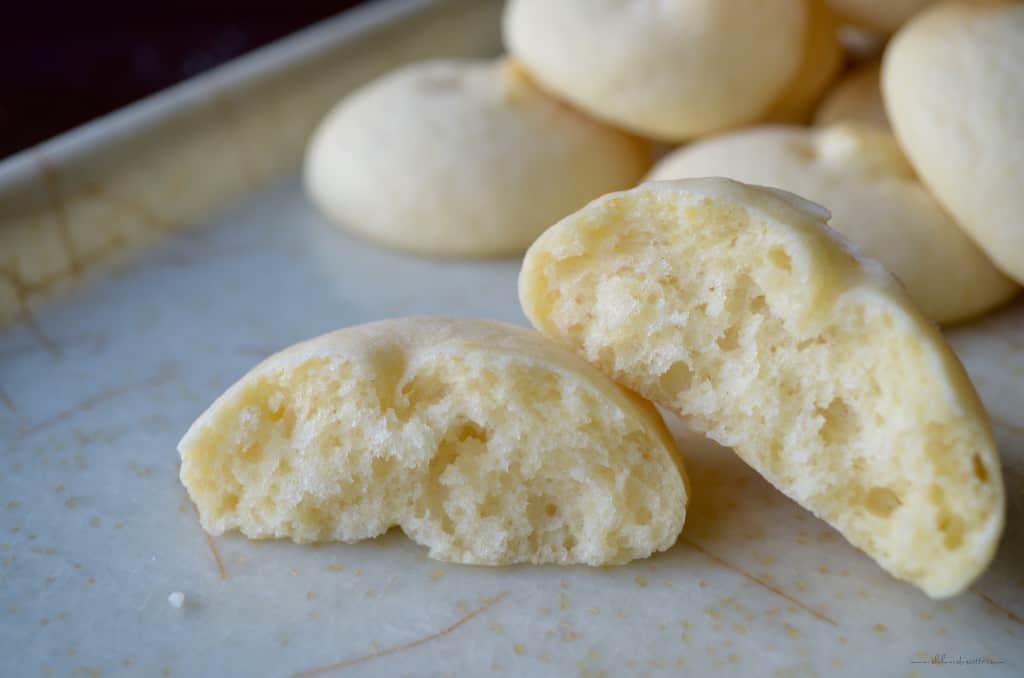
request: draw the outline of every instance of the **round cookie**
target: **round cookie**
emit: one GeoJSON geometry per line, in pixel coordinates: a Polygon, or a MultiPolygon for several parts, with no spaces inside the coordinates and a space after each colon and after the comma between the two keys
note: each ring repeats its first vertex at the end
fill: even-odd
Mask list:
{"type": "Polygon", "coordinates": [[[840,18],[854,25],[885,35],[892,34],[917,13],[937,0],[828,0],[829,4],[840,18]]]}
{"type": "MultiPolygon", "coordinates": [[[[815,0],[752,2],[748,0],[669,0],[665,2],[622,2],[618,0],[510,0],[505,9],[503,28],[507,49],[524,63],[543,86],[596,117],[644,135],[664,141],[680,141],[756,121],[778,108],[780,117],[790,112],[781,100],[800,75],[826,82],[827,64],[804,58],[809,46],[827,56],[837,41],[835,32],[813,31],[818,13],[828,11],[815,0]]],[[[815,95],[800,92],[795,108],[815,95]]]]}
{"type": "Polygon", "coordinates": [[[512,254],[523,251],[546,226],[603,193],[634,185],[651,164],[650,150],[645,142],[586,118],[540,92],[513,62],[432,61],[407,66],[363,87],[339,103],[318,127],[307,150],[305,180],[308,194],[325,215],[345,228],[384,245],[427,255],[475,257],[512,254]]]}
{"type": "Polygon", "coordinates": [[[826,226],[828,211],[793,194],[721,178],[649,183],[601,198],[547,230],[528,250],[519,279],[520,300],[529,319],[543,333],[571,347],[618,382],[681,415],[688,426],[729,447],[779,489],[828,522],[896,577],[913,583],[935,598],[960,593],[984,570],[994,554],[1004,522],[1004,498],[999,457],[987,417],[966,373],[934,324],[917,311],[900,286],[876,261],[859,257],[846,241],[826,226]]]}
{"type": "Polygon", "coordinates": [[[648,175],[649,181],[723,175],[743,182],[785,189],[825,206],[833,213],[830,225],[859,246],[866,254],[879,260],[904,283],[910,296],[924,313],[939,323],[951,323],[973,317],[1009,299],[1020,288],[1001,273],[951,219],[920,184],[890,133],[864,126],[840,125],[820,129],[776,126],[754,127],[690,144],[665,157],[648,175]]]}
{"type": "Polygon", "coordinates": [[[951,2],[935,6],[918,15],[893,38],[883,60],[882,87],[889,120],[902,147],[923,182],[966,231],[1005,273],[1024,284],[1024,67],[1024,2],[951,2]]]}
{"type": "Polygon", "coordinates": [[[673,546],[684,523],[688,484],[672,437],[653,406],[620,387],[572,353],[528,329],[489,321],[427,317],[385,321],[345,329],[293,346],[265,360],[236,383],[195,422],[180,443],[182,481],[196,505],[204,528],[215,535],[235,529],[252,538],[289,538],[298,542],[353,541],[374,537],[397,525],[413,540],[428,547],[432,558],[468,564],[558,563],[620,564],[673,546]]]}
{"type": "Polygon", "coordinates": [[[833,14],[824,3],[816,0],[808,3],[810,17],[804,37],[805,43],[800,70],[781,96],[769,110],[763,120],[771,122],[801,124],[809,121],[818,102],[838,74],[843,64],[843,49],[838,38],[838,25],[833,14]]]}
{"type": "Polygon", "coordinates": [[[859,66],[837,83],[821,103],[814,117],[814,124],[820,126],[843,122],[859,123],[872,126],[885,130],[890,129],[881,93],[880,82],[880,60],[874,60],[859,66]]]}

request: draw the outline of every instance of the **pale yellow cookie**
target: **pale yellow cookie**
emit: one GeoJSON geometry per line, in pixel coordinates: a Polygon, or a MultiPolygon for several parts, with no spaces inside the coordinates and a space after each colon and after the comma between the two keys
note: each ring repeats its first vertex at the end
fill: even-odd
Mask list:
{"type": "Polygon", "coordinates": [[[663,2],[623,2],[619,0],[509,0],[505,11],[503,28],[507,49],[524,63],[543,86],[596,117],[643,135],[666,141],[684,140],[753,122],[772,114],[779,118],[801,113],[828,84],[839,42],[821,0],[671,0],[663,2]]]}
{"type": "Polygon", "coordinates": [[[830,5],[840,18],[862,28],[884,35],[890,35],[918,12],[937,0],[827,0],[830,5]]]}
{"type": "Polygon", "coordinates": [[[843,63],[843,49],[838,38],[838,24],[833,14],[823,2],[817,0],[808,3],[810,16],[804,38],[804,47],[801,67],[796,76],[764,117],[764,121],[797,124],[808,122],[821,97],[839,73],[843,63]]]}
{"type": "Polygon", "coordinates": [[[445,318],[408,318],[348,328],[294,346],[262,362],[219,398],[193,425],[180,444],[182,481],[198,508],[204,528],[215,535],[235,529],[252,538],[289,538],[299,542],[354,541],[377,536],[396,525],[437,559],[470,564],[554,563],[617,564],[672,547],[683,525],[687,495],[686,478],[672,438],[653,406],[618,386],[586,362],[531,330],[489,321],[445,318]]]}
{"type": "Polygon", "coordinates": [[[828,211],[791,193],[720,179],[694,179],[653,183],[602,197],[545,232],[528,251],[520,276],[520,300],[527,315],[540,331],[566,344],[625,386],[680,414],[689,426],[733,449],[778,488],[827,521],[893,575],[917,585],[933,598],[959,593],[986,568],[994,552],[1003,526],[1004,500],[999,458],[986,414],[960,363],[933,324],[923,317],[880,263],[861,257],[827,225],[828,211]]]}
{"type": "Polygon", "coordinates": [[[833,215],[829,224],[860,247],[866,254],[879,260],[904,283],[913,301],[932,319],[947,324],[974,317],[1010,299],[1020,288],[997,269],[920,184],[890,133],[862,125],[838,125],[824,128],[770,126],[750,128],[690,144],[665,157],[648,176],[651,181],[722,175],[747,183],[777,187],[798,194],[827,207],[833,215]]]}
{"type": "Polygon", "coordinates": [[[882,89],[890,123],[901,145],[922,180],[958,222],[1004,272],[1024,284],[1024,2],[946,2],[920,13],[893,38],[883,60],[882,89]]]}
{"type": "Polygon", "coordinates": [[[880,60],[873,60],[857,67],[836,84],[821,103],[814,117],[814,124],[820,126],[843,122],[851,122],[869,125],[886,130],[890,129],[881,94],[880,83],[880,60]]]}
{"type": "Polygon", "coordinates": [[[385,245],[422,254],[471,257],[505,255],[523,251],[546,226],[603,193],[633,185],[651,165],[650,150],[645,142],[591,120],[541,93],[513,62],[432,61],[404,67],[351,94],[329,113],[312,138],[306,157],[305,180],[308,194],[326,216],[348,230],[385,245]]]}

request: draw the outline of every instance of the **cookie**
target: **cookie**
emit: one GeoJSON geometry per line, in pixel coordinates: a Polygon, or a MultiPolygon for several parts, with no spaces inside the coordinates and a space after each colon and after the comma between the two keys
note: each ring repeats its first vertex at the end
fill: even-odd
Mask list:
{"type": "Polygon", "coordinates": [[[935,2],[935,0],[828,0],[829,4],[840,18],[854,25],[882,35],[890,35],[917,13],[935,2]]]}
{"type": "Polygon", "coordinates": [[[883,59],[882,86],[888,117],[898,140],[923,182],[966,231],[1005,273],[1024,284],[1024,51],[1024,4],[1016,2],[953,2],[940,4],[919,14],[893,38],[883,59]]]}
{"type": "Polygon", "coordinates": [[[182,481],[199,510],[203,527],[214,535],[235,529],[252,538],[288,538],[298,542],[353,541],[374,537],[397,525],[436,559],[471,564],[555,563],[600,565],[623,563],[673,546],[684,523],[687,494],[685,474],[673,440],[653,406],[620,387],[578,357],[529,329],[488,321],[445,318],[407,318],[344,329],[294,346],[267,359],[237,382],[196,421],[180,443],[182,481]]]}
{"type": "Polygon", "coordinates": [[[824,14],[828,9],[818,0],[752,2],[741,0],[678,0],[671,2],[624,2],[613,0],[511,0],[506,6],[502,27],[507,47],[547,89],[598,118],[649,137],[669,142],[685,140],[757,121],[771,114],[783,118],[817,97],[813,86],[803,84],[801,78],[819,82],[819,93],[828,82],[828,55],[836,53],[837,38],[824,14]]]}
{"type": "Polygon", "coordinates": [[[390,247],[435,256],[478,257],[521,253],[545,227],[603,193],[634,185],[651,165],[650,150],[645,142],[591,120],[542,94],[513,62],[432,61],[404,67],[354,92],[331,111],[315,132],[307,153],[304,176],[308,195],[328,218],[354,233],[390,247]]]}
{"type": "Polygon", "coordinates": [[[890,129],[881,94],[880,81],[880,60],[873,60],[858,66],[835,85],[821,103],[814,116],[814,124],[820,126],[844,122],[851,122],[869,125],[886,130],[890,129]]]}
{"type": "Polygon", "coordinates": [[[902,281],[916,305],[936,322],[948,324],[974,317],[1010,299],[1020,288],[998,270],[921,185],[890,132],[863,126],[839,125],[823,128],[770,126],[750,128],[690,144],[665,157],[648,176],[651,181],[723,175],[743,182],[785,189],[823,205],[833,213],[830,225],[888,268],[902,281]]]}
{"type": "Polygon", "coordinates": [[[802,124],[808,122],[823,95],[837,76],[843,64],[843,49],[838,38],[839,26],[833,14],[822,1],[808,2],[810,16],[804,38],[805,42],[801,66],[796,76],[764,117],[765,122],[802,124]]]}
{"type": "Polygon", "coordinates": [[[913,306],[900,286],[877,262],[862,257],[826,224],[828,211],[790,193],[721,179],[654,182],[602,197],[545,232],[528,251],[520,276],[520,299],[527,316],[541,332],[567,345],[622,384],[682,416],[688,426],[729,447],[779,489],[828,522],[893,575],[914,584],[933,597],[953,596],[969,585],[990,562],[1004,524],[1004,500],[999,459],[988,418],[961,365],[934,325],[913,306]]]}

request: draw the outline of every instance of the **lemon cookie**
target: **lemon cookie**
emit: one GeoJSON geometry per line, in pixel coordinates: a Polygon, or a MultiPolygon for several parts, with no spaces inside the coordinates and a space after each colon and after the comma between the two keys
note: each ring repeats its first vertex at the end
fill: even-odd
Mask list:
{"type": "Polygon", "coordinates": [[[569,346],[623,384],[681,415],[689,426],[730,447],[774,485],[832,525],[896,577],[910,581],[935,598],[960,592],[989,564],[1003,526],[1004,499],[999,460],[988,419],[963,368],[934,325],[923,317],[880,263],[858,256],[850,245],[827,226],[828,211],[791,193],[720,179],[695,179],[673,182],[653,182],[601,198],[547,230],[527,252],[520,278],[520,300],[536,328],[569,346]]]}
{"type": "Polygon", "coordinates": [[[360,89],[341,102],[317,128],[308,150],[305,167],[306,191],[323,213],[346,229],[382,244],[422,254],[472,257],[511,254],[523,251],[546,226],[603,193],[633,185],[651,165],[648,144],[586,118],[542,94],[513,62],[432,61],[405,67],[360,89]]]}
{"type": "Polygon", "coordinates": [[[801,124],[809,121],[820,99],[839,73],[843,63],[843,49],[838,37],[838,25],[833,14],[823,2],[816,0],[807,4],[810,14],[805,33],[801,67],[781,96],[763,117],[768,122],[801,124]]]}
{"type": "Polygon", "coordinates": [[[880,60],[872,60],[857,67],[836,84],[821,103],[814,117],[814,124],[821,126],[842,122],[851,122],[869,125],[888,130],[889,124],[881,94],[880,83],[880,60]]]}
{"type": "Polygon", "coordinates": [[[622,2],[618,0],[511,0],[506,6],[503,24],[506,47],[529,68],[541,84],[594,116],[652,138],[668,141],[684,140],[753,122],[773,112],[782,118],[816,96],[794,84],[801,76],[827,84],[828,63],[805,57],[809,48],[826,57],[835,51],[837,42],[835,31],[813,29],[830,25],[816,13],[828,11],[818,0],[751,2],[744,0],[672,0],[665,2],[622,2]],[[780,100],[788,93],[800,99],[791,104],[780,100]]]}
{"type": "Polygon", "coordinates": [[[653,180],[679,179],[689,177],[725,176],[747,183],[772,186],[796,193],[827,207],[833,213],[830,225],[882,263],[903,282],[916,305],[936,322],[950,323],[973,317],[1011,298],[1020,288],[1002,274],[960,229],[919,182],[890,133],[864,126],[839,125],[821,129],[774,126],[751,128],[690,144],[664,158],[648,176],[653,180]]]}
{"type": "Polygon", "coordinates": [[[888,35],[894,32],[905,22],[936,0],[828,0],[829,4],[841,19],[859,27],[884,35],[888,35]]]}
{"type": "Polygon", "coordinates": [[[490,321],[438,318],[414,318],[374,323],[335,332],[291,347],[265,360],[222,395],[193,425],[180,444],[182,481],[198,508],[204,528],[215,535],[235,529],[252,538],[289,538],[298,542],[355,541],[380,535],[394,525],[430,550],[431,557],[454,562],[495,565],[527,562],[596,565],[622,563],[671,547],[683,526],[687,493],[685,475],[672,438],[654,407],[618,386],[583,360],[531,330],[490,321]]]}
{"type": "Polygon", "coordinates": [[[1004,272],[1024,284],[1024,53],[1024,2],[951,2],[935,6],[918,15],[893,38],[883,59],[882,88],[889,119],[899,142],[922,180],[968,233],[1004,272]]]}

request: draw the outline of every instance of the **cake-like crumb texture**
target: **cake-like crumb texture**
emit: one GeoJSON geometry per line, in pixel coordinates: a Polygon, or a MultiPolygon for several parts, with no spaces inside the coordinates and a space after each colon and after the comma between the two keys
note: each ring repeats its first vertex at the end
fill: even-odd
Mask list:
{"type": "Polygon", "coordinates": [[[960,363],[934,326],[911,305],[902,289],[878,263],[861,257],[827,225],[828,211],[791,194],[719,178],[649,183],[601,198],[548,230],[529,250],[520,277],[520,298],[527,316],[540,331],[566,344],[621,383],[680,414],[691,427],[728,446],[777,487],[832,525],[896,577],[913,583],[935,598],[962,591],[989,563],[1003,526],[1004,500],[999,459],[986,414],[960,363]]]}
{"type": "Polygon", "coordinates": [[[775,187],[801,195],[827,207],[832,213],[830,225],[871,257],[877,259],[904,284],[912,301],[932,320],[945,324],[965,321],[1008,301],[1021,287],[1002,274],[921,185],[890,132],[862,125],[847,123],[828,127],[766,126],[753,127],[689,144],[664,157],[648,176],[649,180],[671,180],[692,177],[723,176],[747,183],[775,187]]]}
{"type": "Polygon", "coordinates": [[[354,541],[374,537],[397,525],[436,559],[471,564],[549,563],[602,565],[624,563],[673,546],[683,526],[687,493],[685,474],[673,440],[654,407],[621,387],[568,351],[528,329],[487,321],[439,318],[409,318],[347,328],[294,346],[264,361],[234,385],[195,422],[180,444],[182,481],[199,510],[203,527],[214,535],[237,529],[250,538],[290,538],[297,542],[354,541]]]}

